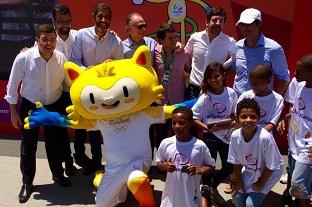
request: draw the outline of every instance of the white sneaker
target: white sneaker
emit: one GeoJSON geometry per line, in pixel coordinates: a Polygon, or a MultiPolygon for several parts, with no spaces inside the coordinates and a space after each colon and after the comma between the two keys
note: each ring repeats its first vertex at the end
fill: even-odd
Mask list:
{"type": "Polygon", "coordinates": [[[280,179],[280,183],[283,184],[287,184],[288,174],[287,173],[283,175],[280,179]]]}

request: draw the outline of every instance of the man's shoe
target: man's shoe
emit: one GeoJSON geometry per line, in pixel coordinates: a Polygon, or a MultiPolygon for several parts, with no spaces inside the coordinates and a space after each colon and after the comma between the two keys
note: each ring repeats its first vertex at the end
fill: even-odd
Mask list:
{"type": "Polygon", "coordinates": [[[71,185],[71,183],[69,179],[62,175],[58,177],[53,176],[52,179],[56,183],[63,187],[67,187],[71,185]]]}
{"type": "Polygon", "coordinates": [[[91,160],[88,156],[84,154],[80,155],[76,154],[73,154],[74,160],[77,165],[81,167],[87,167],[91,161],[91,160]]]}
{"type": "Polygon", "coordinates": [[[18,197],[19,197],[19,201],[20,203],[24,203],[27,202],[30,197],[31,193],[32,195],[33,189],[33,185],[31,184],[23,184],[18,197]]]}
{"type": "Polygon", "coordinates": [[[69,166],[65,165],[65,174],[69,177],[73,176],[75,174],[77,170],[77,168],[73,165],[67,165],[69,166]]]}
{"type": "Polygon", "coordinates": [[[207,188],[209,189],[209,192],[213,201],[218,205],[222,206],[226,206],[226,202],[223,197],[219,194],[218,190],[211,187],[207,188]]]}

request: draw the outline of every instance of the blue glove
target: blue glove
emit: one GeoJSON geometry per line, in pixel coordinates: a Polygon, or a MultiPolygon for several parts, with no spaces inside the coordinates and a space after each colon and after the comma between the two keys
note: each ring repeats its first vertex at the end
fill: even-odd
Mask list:
{"type": "Polygon", "coordinates": [[[68,119],[66,115],[61,114],[57,112],[50,112],[45,109],[40,102],[36,102],[36,109],[29,112],[29,116],[24,119],[25,125],[24,123],[24,128],[27,129],[39,127],[44,125],[55,126],[64,127],[68,127],[73,124],[73,121],[68,119]]]}

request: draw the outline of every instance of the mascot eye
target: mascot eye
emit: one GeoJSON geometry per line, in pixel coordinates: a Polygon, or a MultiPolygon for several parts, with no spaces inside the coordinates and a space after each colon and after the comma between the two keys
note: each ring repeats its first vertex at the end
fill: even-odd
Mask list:
{"type": "Polygon", "coordinates": [[[89,98],[90,96],[90,100],[92,104],[95,104],[95,101],[93,93],[90,93],[89,98]]]}
{"type": "Polygon", "coordinates": [[[129,96],[129,94],[128,90],[126,86],[123,87],[124,96],[127,97],[129,96]]]}

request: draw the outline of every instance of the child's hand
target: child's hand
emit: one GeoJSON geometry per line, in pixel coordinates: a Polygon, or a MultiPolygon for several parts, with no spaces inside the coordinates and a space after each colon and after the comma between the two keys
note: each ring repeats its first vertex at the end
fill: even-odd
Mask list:
{"type": "Polygon", "coordinates": [[[265,183],[261,182],[261,180],[256,181],[258,182],[252,184],[252,188],[254,191],[259,192],[263,189],[264,184],[265,183]]]}
{"type": "Polygon", "coordinates": [[[168,172],[172,172],[176,171],[176,167],[175,164],[173,164],[170,160],[166,162],[166,171],[168,172]]]}
{"type": "Polygon", "coordinates": [[[186,172],[192,176],[193,175],[197,174],[198,172],[198,170],[196,166],[190,165],[189,166],[188,165],[186,169],[188,170],[186,172]]]}

